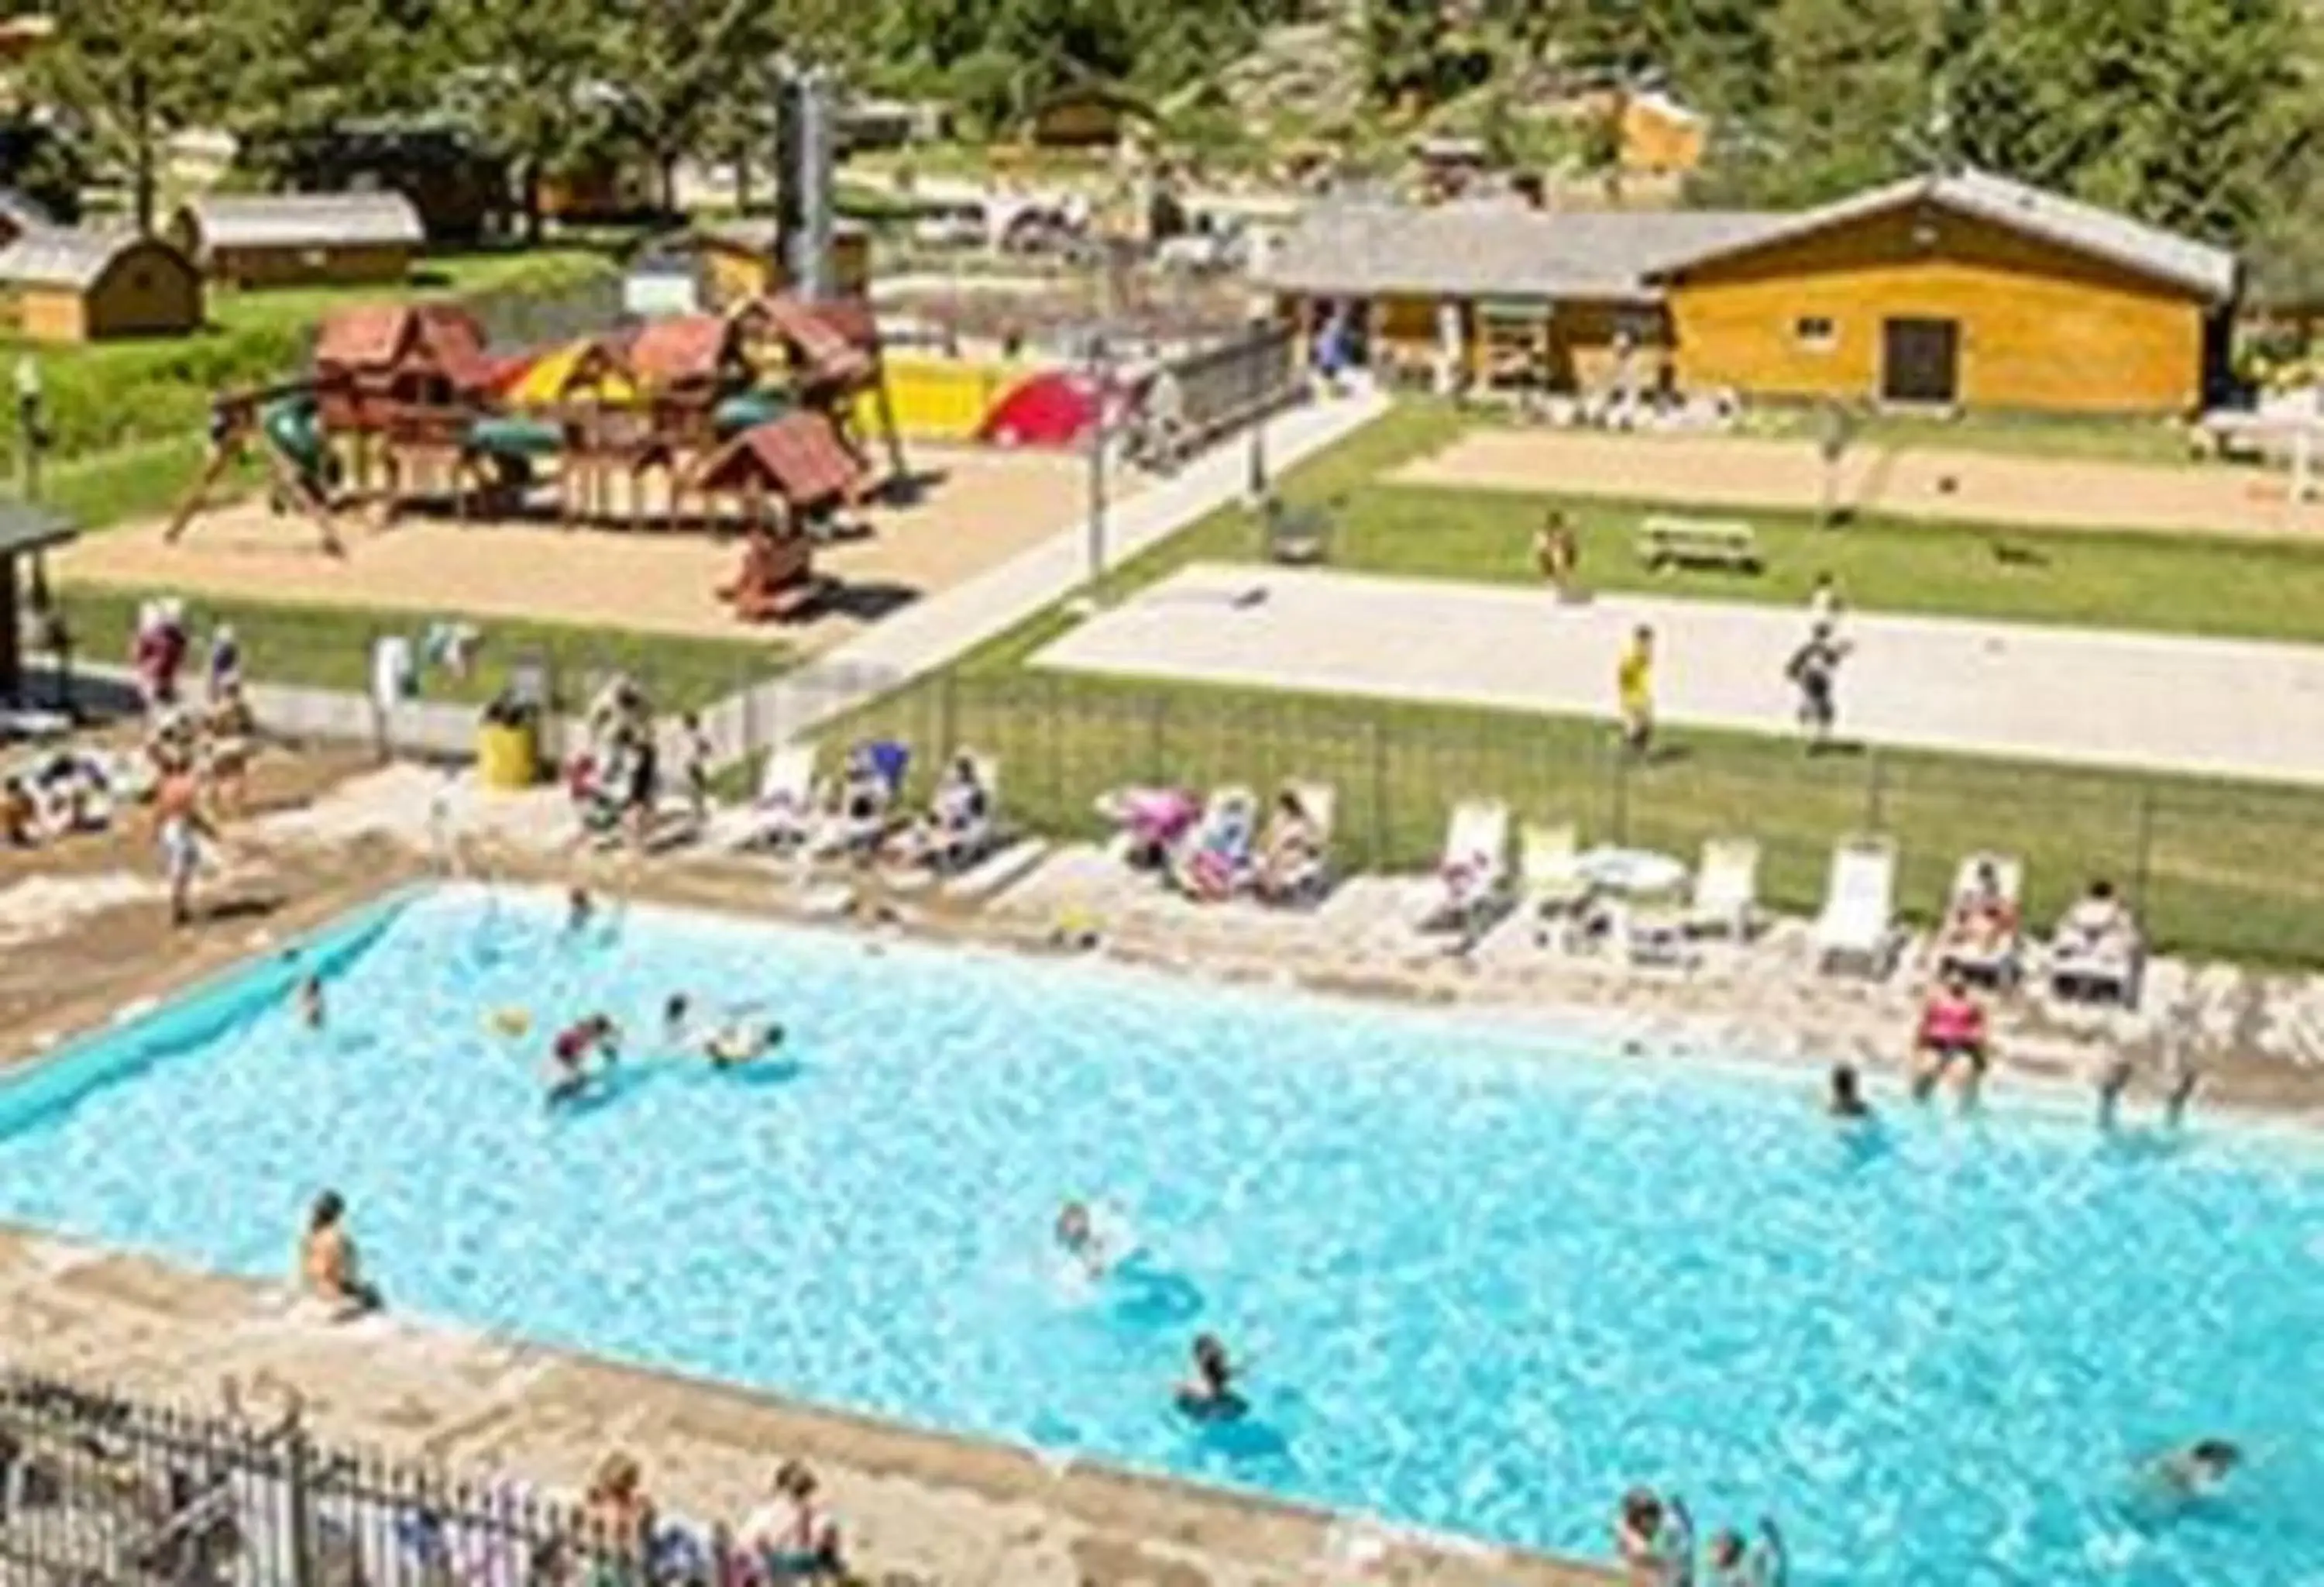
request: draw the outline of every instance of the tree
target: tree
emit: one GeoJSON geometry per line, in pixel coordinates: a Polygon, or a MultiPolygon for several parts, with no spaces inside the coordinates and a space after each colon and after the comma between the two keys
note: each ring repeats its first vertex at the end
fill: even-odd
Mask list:
{"type": "Polygon", "coordinates": [[[124,171],[140,231],[153,230],[161,167],[171,136],[195,125],[213,107],[211,67],[221,32],[206,8],[172,0],[81,0],[70,9],[69,23],[32,57],[32,84],[36,96],[62,106],[85,125],[97,158],[124,171]]]}
{"type": "Polygon", "coordinates": [[[540,188],[544,179],[572,169],[605,147],[611,134],[613,97],[606,84],[616,65],[607,51],[609,34],[595,0],[447,0],[443,21],[452,57],[462,63],[447,88],[454,105],[476,128],[488,144],[517,167],[528,239],[537,241],[540,233],[540,188]]]}
{"type": "Polygon", "coordinates": [[[773,9],[760,0],[623,0],[610,18],[612,51],[623,66],[614,86],[613,115],[618,130],[647,155],[658,172],[660,206],[675,210],[674,171],[681,159],[706,149],[715,133],[733,134],[738,120],[773,97],[779,39],[773,9]]]}
{"type": "Polygon", "coordinates": [[[1721,199],[1786,207],[1820,202],[1876,184],[1931,161],[1936,152],[1925,145],[1933,102],[1927,73],[1934,36],[1931,0],[1777,0],[1766,34],[1767,73],[1764,110],[1733,118],[1720,131],[1719,163],[1702,184],[1721,199]]]}
{"type": "Polygon", "coordinates": [[[295,148],[302,138],[360,118],[413,109],[422,104],[440,69],[426,6],[340,0],[229,0],[233,26],[220,29],[216,59],[221,79],[229,88],[218,111],[226,127],[261,159],[295,148]]]}

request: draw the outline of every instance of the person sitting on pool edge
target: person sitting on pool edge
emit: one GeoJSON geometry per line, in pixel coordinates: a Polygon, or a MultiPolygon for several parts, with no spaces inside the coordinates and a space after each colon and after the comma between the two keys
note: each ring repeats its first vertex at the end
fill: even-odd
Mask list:
{"type": "Polygon", "coordinates": [[[617,1028],[611,1017],[601,1012],[590,1015],[560,1031],[552,1043],[547,1100],[552,1104],[570,1101],[584,1093],[594,1077],[588,1061],[594,1056],[602,1059],[604,1066],[609,1068],[617,1057],[617,1028]]]}
{"type": "Polygon", "coordinates": [[[1973,1105],[1989,1060],[1986,1012],[1959,973],[1948,972],[1923,1008],[1915,1036],[1915,1069],[1912,1087],[1914,1101],[1925,1101],[1956,1064],[1964,1067],[1960,1095],[1964,1108],[1973,1105]]]}
{"type": "Polygon", "coordinates": [[[326,1190],[314,1202],[300,1248],[300,1269],[306,1289],[332,1308],[334,1320],[346,1320],[381,1309],[384,1303],[379,1289],[362,1279],[355,1245],[344,1228],[345,1201],[337,1192],[326,1190]]]}
{"type": "Polygon", "coordinates": [[[1240,1417],[1249,1407],[1246,1399],[1232,1387],[1236,1370],[1222,1341],[1213,1333],[1198,1333],[1192,1345],[1193,1374],[1176,1389],[1175,1403],[1182,1413],[1199,1421],[1224,1421],[1240,1417]]]}

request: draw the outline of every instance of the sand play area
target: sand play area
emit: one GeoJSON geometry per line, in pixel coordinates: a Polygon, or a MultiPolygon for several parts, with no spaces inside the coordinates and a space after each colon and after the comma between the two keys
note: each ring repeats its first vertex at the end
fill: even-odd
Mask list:
{"type": "MultiPolygon", "coordinates": [[[[339,521],[346,557],[327,555],[310,521],[271,513],[263,501],[249,501],[205,514],[172,546],[157,520],[87,537],[57,559],[57,573],[71,581],[186,595],[544,621],[730,640],[749,634],[714,594],[735,572],[740,548],[701,532],[562,527],[550,521],[467,523],[410,515],[382,530],[353,513],[339,521]]],[[[802,650],[827,650],[896,607],[959,583],[1084,518],[1087,497],[1087,464],[1076,455],[913,447],[909,462],[932,482],[918,502],[904,507],[872,506],[862,515],[872,533],[816,550],[816,569],[840,581],[836,595],[807,620],[756,630],[802,650]]],[[[1118,498],[1139,488],[1139,477],[1121,470],[1110,482],[1118,498]]]]}
{"type": "MultiPolygon", "coordinates": [[[[2261,537],[2324,534],[2324,501],[2292,502],[2289,475],[2231,466],[2171,467],[2006,456],[1982,452],[1867,446],[1851,449],[1840,469],[1840,501],[1860,513],[2052,527],[2218,532],[2261,537]]],[[[1815,510],[1821,503],[1824,467],[1812,442],[1704,436],[1641,436],[1499,429],[1472,430],[1450,446],[1389,475],[1394,483],[1781,510],[1815,510]]]]}

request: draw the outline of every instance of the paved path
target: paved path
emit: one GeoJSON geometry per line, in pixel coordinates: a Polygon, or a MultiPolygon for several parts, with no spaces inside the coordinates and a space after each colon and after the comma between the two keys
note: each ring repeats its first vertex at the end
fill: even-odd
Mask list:
{"type": "MultiPolygon", "coordinates": [[[[918,676],[940,668],[1074,592],[1090,573],[1086,518],[1081,518],[1015,557],[925,601],[908,606],[807,666],[737,697],[705,715],[705,725],[724,755],[794,737],[918,676]]],[[[1117,566],[1244,494],[1248,482],[1248,440],[1240,433],[1194,458],[1181,473],[1113,507],[1107,523],[1108,565],[1117,566]]],[[[1388,411],[1387,397],[1369,393],[1297,406],[1268,422],[1265,446],[1271,471],[1278,473],[1354,433],[1388,411]]]]}
{"type": "MultiPolygon", "coordinates": [[[[1662,640],[1655,693],[1665,722],[1789,732],[1794,699],[1783,670],[1808,624],[1800,609],[1662,599],[1603,598],[1584,606],[1560,606],[1547,591],[1202,564],[1083,625],[1035,658],[1037,666],[1611,717],[1615,660],[1630,629],[1648,623],[1662,640]]],[[[2200,640],[2053,627],[1851,614],[1842,627],[1856,647],[1840,675],[1840,724],[1851,738],[1919,748],[2324,783],[2324,647],[2200,640]]]]}

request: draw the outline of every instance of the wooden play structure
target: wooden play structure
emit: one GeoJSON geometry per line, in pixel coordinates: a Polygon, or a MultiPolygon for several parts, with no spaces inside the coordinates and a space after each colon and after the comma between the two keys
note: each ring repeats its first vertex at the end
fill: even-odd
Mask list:
{"type": "Polygon", "coordinates": [[[214,399],[209,457],[165,532],[174,541],[198,519],[217,484],[254,457],[265,468],[274,509],[311,520],[327,551],[339,551],[338,520],[355,512],[383,525],[405,513],[438,513],[482,521],[549,515],[567,524],[747,532],[752,550],[731,598],[744,617],[788,615],[798,606],[792,592],[814,589],[809,532],[832,512],[861,501],[874,480],[866,431],[884,426],[892,467],[901,468],[873,320],[867,309],[769,295],[746,300],[726,315],[678,315],[623,331],[512,355],[494,354],[474,318],[452,307],[384,303],[342,310],[320,328],[308,379],[214,399]]]}

